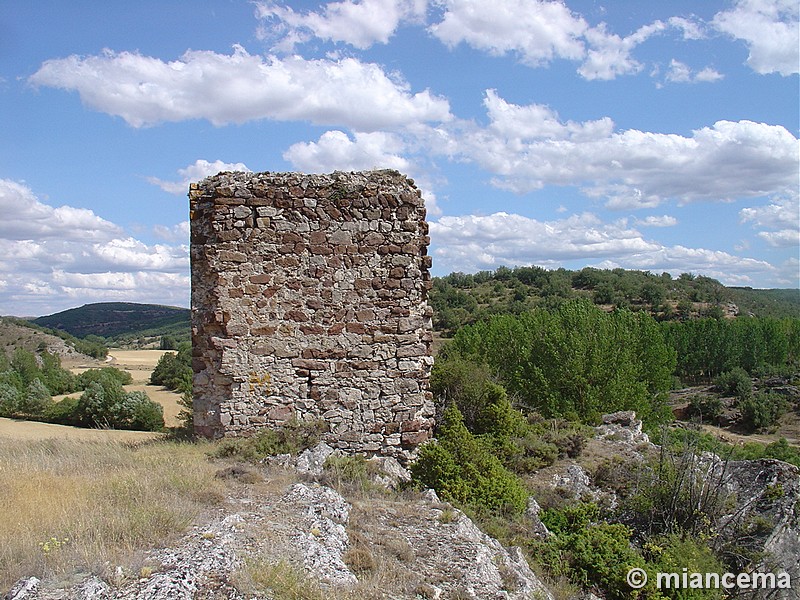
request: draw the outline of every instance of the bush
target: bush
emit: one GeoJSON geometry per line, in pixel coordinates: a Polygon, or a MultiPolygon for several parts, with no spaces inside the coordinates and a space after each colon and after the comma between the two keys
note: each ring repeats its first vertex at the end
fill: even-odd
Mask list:
{"type": "Polygon", "coordinates": [[[34,417],[42,416],[46,410],[52,403],[52,398],[48,389],[40,379],[37,378],[30,382],[24,394],[21,396],[17,405],[17,412],[23,415],[34,417]]]}
{"type": "Polygon", "coordinates": [[[788,403],[781,395],[773,392],[761,392],[755,395],[747,397],[740,401],[738,405],[741,413],[741,424],[751,431],[756,431],[775,426],[788,409],[788,403]]]}
{"type": "Polygon", "coordinates": [[[714,381],[715,386],[719,389],[722,394],[735,397],[741,400],[752,395],[753,388],[750,376],[743,368],[737,367],[718,376],[714,381]]]}
{"type": "Polygon", "coordinates": [[[503,387],[493,382],[487,364],[465,359],[457,355],[451,356],[444,354],[434,364],[431,380],[431,389],[438,401],[440,412],[450,403],[455,404],[462,416],[464,425],[472,433],[477,435],[490,434],[502,441],[512,435],[521,434],[525,427],[525,421],[523,415],[513,408],[503,387]]]}
{"type": "Polygon", "coordinates": [[[478,509],[499,510],[520,514],[526,507],[528,494],[519,479],[505,468],[500,461],[490,450],[468,431],[464,424],[462,416],[455,404],[451,404],[444,413],[442,425],[438,433],[438,441],[426,444],[420,450],[418,459],[411,467],[412,477],[421,485],[435,489],[442,499],[472,506],[478,509]]]}
{"type": "Polygon", "coordinates": [[[297,454],[303,450],[315,446],[327,430],[327,425],[324,421],[316,420],[314,421],[290,421],[281,427],[259,430],[254,436],[243,438],[231,438],[223,439],[212,454],[217,457],[234,457],[247,461],[256,462],[270,456],[281,454],[297,454]]]}
{"type": "Polygon", "coordinates": [[[158,431],[164,428],[163,406],[149,399],[146,393],[134,391],[127,394],[122,404],[111,409],[116,413],[114,416],[117,428],[148,431],[158,431]]]}
{"type": "MultiPolygon", "coordinates": [[[[682,573],[683,569],[687,569],[689,573],[717,573],[721,575],[728,570],[715,555],[704,540],[672,534],[667,536],[657,537],[650,540],[644,545],[644,549],[649,558],[649,573],[682,573]]],[[[678,600],[720,600],[726,596],[722,590],[681,588],[683,589],[661,589],[662,593],[678,600]]]]}
{"type": "Polygon", "coordinates": [[[75,413],[79,422],[84,426],[157,431],[164,428],[163,408],[152,400],[143,392],[134,392],[126,393],[113,373],[101,373],[96,381],[91,382],[78,401],[75,413]]]}
{"type": "Polygon", "coordinates": [[[162,355],[151,375],[150,379],[150,383],[154,385],[163,385],[169,389],[177,391],[181,393],[191,393],[192,387],[191,346],[188,344],[182,344],[177,353],[168,352],[162,355]]]}
{"type": "Polygon", "coordinates": [[[82,373],[78,377],[78,381],[79,389],[87,389],[92,382],[102,382],[107,380],[111,380],[115,381],[121,385],[127,385],[132,383],[132,374],[110,366],[99,369],[90,369],[82,373]]]}
{"type": "Polygon", "coordinates": [[[621,600],[631,598],[631,590],[626,581],[627,572],[634,567],[644,568],[646,564],[644,558],[634,550],[631,544],[631,530],[622,524],[596,523],[599,516],[599,508],[594,504],[580,504],[557,510],[549,509],[540,513],[540,518],[555,536],[542,542],[533,542],[531,550],[554,576],[566,576],[574,583],[583,587],[598,586],[605,592],[606,597],[621,600]]]}
{"type": "Polygon", "coordinates": [[[43,416],[47,422],[65,425],[76,426],[81,426],[81,420],[78,411],[79,399],[69,397],[49,406],[43,416]]]}
{"type": "Polygon", "coordinates": [[[0,382],[0,417],[11,417],[17,414],[19,409],[20,393],[17,387],[9,383],[4,382],[0,382]]]}

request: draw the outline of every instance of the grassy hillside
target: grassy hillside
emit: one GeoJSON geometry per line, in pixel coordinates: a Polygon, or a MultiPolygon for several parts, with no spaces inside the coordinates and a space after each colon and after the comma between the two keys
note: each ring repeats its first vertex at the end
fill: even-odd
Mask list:
{"type": "Polygon", "coordinates": [[[188,339],[190,327],[190,309],[157,305],[116,302],[90,304],[32,320],[35,324],[65,331],[78,337],[97,336],[104,338],[108,343],[123,343],[143,338],[157,338],[163,336],[169,336],[180,339],[188,339]]]}

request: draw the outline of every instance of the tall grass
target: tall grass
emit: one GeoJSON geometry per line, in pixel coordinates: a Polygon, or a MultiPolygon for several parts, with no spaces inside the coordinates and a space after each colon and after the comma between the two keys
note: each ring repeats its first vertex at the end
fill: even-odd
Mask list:
{"type": "Polygon", "coordinates": [[[42,441],[0,441],[0,594],[22,576],[56,577],[78,571],[91,571],[102,575],[117,565],[135,567],[136,551],[168,541],[169,537],[183,531],[203,509],[218,503],[223,497],[223,483],[214,477],[216,467],[207,460],[205,446],[161,441],[135,447],[117,442],[92,442],[50,439],[42,441]]]}

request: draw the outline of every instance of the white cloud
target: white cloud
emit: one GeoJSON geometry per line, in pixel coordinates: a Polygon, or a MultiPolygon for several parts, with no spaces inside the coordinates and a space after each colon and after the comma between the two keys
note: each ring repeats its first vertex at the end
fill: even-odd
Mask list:
{"type": "Polygon", "coordinates": [[[448,46],[453,47],[463,42],[474,48],[488,52],[496,56],[511,54],[518,56],[520,61],[530,66],[540,66],[558,58],[578,60],[585,56],[584,44],[581,38],[588,26],[584,20],[570,11],[563,3],[540,0],[497,0],[490,2],[483,0],[444,0],[445,10],[442,21],[429,27],[432,34],[448,46]]]}
{"type": "Polygon", "coordinates": [[[798,168],[798,140],[783,127],[748,121],[721,121],[693,132],[691,137],[634,130],[613,132],[613,123],[608,118],[581,123],[562,122],[554,111],[539,105],[517,106],[504,101],[490,90],[486,100],[489,124],[485,127],[463,122],[427,130],[424,141],[436,152],[457,160],[476,162],[495,176],[494,185],[520,193],[527,193],[547,185],[580,186],[589,197],[604,198],[609,208],[624,209],[654,207],[669,199],[683,203],[701,200],[728,200],[773,194],[796,185],[798,168]]]}
{"type": "Polygon", "coordinates": [[[764,74],[776,72],[786,76],[800,72],[800,55],[797,50],[800,45],[800,4],[795,0],[734,0],[734,8],[717,13],[711,24],[720,31],[745,42],[749,51],[747,63],[754,71],[764,74]]]}
{"type": "Polygon", "coordinates": [[[278,38],[278,43],[272,48],[284,51],[293,51],[296,44],[307,41],[312,36],[324,40],[346,43],[360,49],[366,49],[376,43],[386,44],[403,21],[418,21],[424,18],[427,7],[427,0],[346,0],[326,4],[321,12],[298,12],[288,6],[282,6],[275,2],[260,2],[256,4],[256,17],[268,22],[259,28],[258,36],[263,39],[278,38]]]}
{"type": "Polygon", "coordinates": [[[755,227],[762,230],[757,234],[770,245],[776,247],[788,247],[800,245],[800,196],[795,192],[782,197],[774,198],[772,202],[765,206],[742,209],[739,214],[741,222],[752,222],[755,227]]]}
{"type": "Polygon", "coordinates": [[[569,121],[562,124],[557,113],[546,106],[534,104],[525,106],[514,105],[501,98],[495,90],[487,90],[484,102],[490,122],[490,130],[505,139],[517,139],[521,141],[550,140],[570,140],[574,141],[589,140],[610,135],[613,129],[613,121],[608,117],[595,121],[580,123],[569,121]]]}
{"type": "Polygon", "coordinates": [[[421,189],[429,215],[437,216],[441,214],[429,176],[426,171],[404,156],[410,150],[405,139],[399,135],[385,132],[355,133],[352,140],[346,133],[339,131],[327,131],[315,142],[295,143],[282,156],[297,169],[304,172],[330,172],[335,170],[350,171],[391,168],[415,179],[416,185],[421,189]]]}
{"type": "Polygon", "coordinates": [[[143,271],[178,272],[188,271],[189,266],[188,245],[178,246],[169,246],[160,244],[148,245],[138,240],[130,238],[116,239],[100,244],[95,244],[85,250],[87,261],[95,269],[110,267],[124,271],[134,270],[143,271]]]}
{"type": "Polygon", "coordinates": [[[634,224],[644,227],[672,227],[678,225],[678,220],[674,217],[667,215],[661,216],[649,216],[643,219],[636,219],[634,224]]]}
{"type": "Polygon", "coordinates": [[[251,171],[244,163],[228,163],[218,160],[212,162],[202,159],[197,159],[195,163],[182,169],[178,169],[179,181],[165,181],[155,177],[148,177],[147,180],[151,183],[160,187],[166,192],[178,195],[184,195],[188,194],[188,188],[190,183],[199,181],[209,176],[215,175],[222,171],[251,171]]]}
{"type": "Polygon", "coordinates": [[[667,29],[667,25],[660,21],[656,21],[651,24],[643,26],[629,36],[622,38],[615,34],[607,33],[605,23],[586,31],[585,36],[591,46],[584,62],[578,70],[579,74],[589,80],[609,80],[621,75],[634,74],[642,70],[643,65],[632,57],[631,53],[639,45],[654,35],[667,29]]]}
{"type": "Polygon", "coordinates": [[[765,261],[740,257],[724,252],[680,246],[668,246],[643,238],[638,231],[626,227],[624,222],[604,223],[593,214],[574,215],[566,219],[544,222],[514,214],[497,213],[485,216],[443,217],[431,224],[431,236],[436,248],[433,252],[436,269],[470,272],[502,266],[537,265],[556,268],[571,260],[595,261],[599,268],[622,268],[673,272],[699,272],[731,284],[752,284],[755,278],[768,277],[777,282],[778,270],[765,261]]]}
{"type": "Polygon", "coordinates": [[[668,24],[673,27],[682,31],[684,40],[698,40],[706,38],[705,26],[696,20],[692,20],[681,17],[672,17],[668,19],[668,24]]]}
{"type": "Polygon", "coordinates": [[[689,66],[672,58],[669,69],[665,77],[666,81],[674,83],[683,83],[714,82],[723,79],[723,75],[711,67],[707,67],[697,72],[693,72],[689,66]]]}
{"type": "Polygon", "coordinates": [[[161,122],[206,119],[218,126],[260,119],[307,121],[324,125],[341,125],[360,131],[372,131],[431,121],[448,121],[451,117],[447,100],[434,96],[428,91],[412,93],[408,84],[395,74],[387,75],[379,66],[348,58],[340,60],[306,60],[298,56],[284,58],[252,56],[241,46],[235,46],[231,56],[208,51],[187,51],[179,60],[168,62],[134,53],[105,51],[102,55],[83,57],[75,55],[46,61],[29,80],[33,84],[77,91],[85,104],[94,109],[121,117],[133,127],[153,125],[161,122]]]}
{"type": "Polygon", "coordinates": [[[171,227],[160,225],[153,226],[153,232],[156,237],[165,241],[172,242],[187,242],[190,237],[190,225],[189,221],[184,221],[171,227]]]}
{"type": "Polygon", "coordinates": [[[305,172],[328,172],[336,170],[350,171],[365,170],[377,168],[390,168],[407,173],[410,162],[399,154],[405,150],[405,144],[398,135],[383,132],[363,133],[355,133],[353,140],[343,131],[328,131],[323,134],[317,142],[297,143],[291,146],[282,156],[296,168],[305,172]]]}
{"type": "Polygon", "coordinates": [[[555,221],[544,222],[514,214],[500,212],[485,216],[470,215],[458,217],[444,216],[430,224],[432,240],[437,246],[434,255],[436,261],[444,263],[448,270],[472,271],[500,266],[532,264],[556,266],[564,261],[583,258],[594,258],[656,251],[659,247],[643,239],[640,233],[621,224],[603,224],[594,214],[586,213],[555,221]]]}
{"type": "Polygon", "coordinates": [[[724,285],[751,285],[756,282],[776,282],[779,275],[778,270],[766,261],[733,255],[729,253],[702,248],[690,248],[680,245],[675,246],[663,246],[653,252],[624,256],[599,263],[598,268],[619,268],[668,272],[675,275],[685,272],[698,273],[720,280],[724,285]]]}
{"type": "Polygon", "coordinates": [[[65,206],[54,208],[41,202],[26,185],[8,180],[0,180],[0,207],[5,217],[0,224],[0,282],[0,306],[4,314],[36,316],[71,307],[77,302],[96,300],[122,300],[187,305],[189,292],[189,258],[188,245],[148,244],[124,235],[122,228],[102,219],[89,210],[65,206]]]}
{"type": "Polygon", "coordinates": [[[55,208],[41,203],[27,186],[7,179],[0,179],[0,212],[4,216],[0,221],[0,238],[19,240],[32,239],[67,239],[88,240],[107,239],[121,233],[121,228],[95,215],[91,210],[66,206],[55,208]]]}

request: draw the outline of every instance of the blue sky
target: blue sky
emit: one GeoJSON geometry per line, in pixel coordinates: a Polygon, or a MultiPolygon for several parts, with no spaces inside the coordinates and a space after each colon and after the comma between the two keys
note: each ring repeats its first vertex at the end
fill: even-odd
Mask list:
{"type": "Polygon", "coordinates": [[[623,268],[708,275],[733,286],[800,288],[798,9],[797,0],[729,0],[725,1],[585,0],[344,0],[332,3],[227,0],[108,2],[5,0],[0,23],[0,314],[41,315],[91,302],[119,300],[189,306],[187,184],[221,170],[326,172],[390,167],[412,176],[427,200],[435,275],[534,264],[549,268],[623,268]]]}

